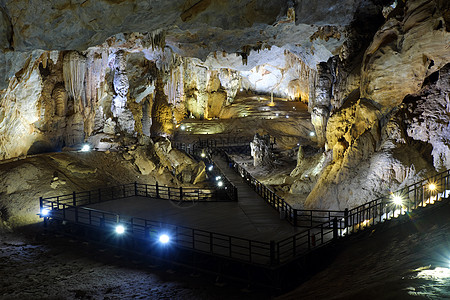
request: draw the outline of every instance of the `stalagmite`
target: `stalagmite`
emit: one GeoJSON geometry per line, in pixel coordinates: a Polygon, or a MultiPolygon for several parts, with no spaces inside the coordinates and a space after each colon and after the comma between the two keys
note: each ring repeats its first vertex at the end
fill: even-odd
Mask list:
{"type": "Polygon", "coordinates": [[[272,165],[272,161],[270,147],[270,136],[268,135],[261,136],[257,133],[256,133],[252,142],[250,142],[251,154],[253,158],[254,162],[254,166],[270,166],[272,165]]]}

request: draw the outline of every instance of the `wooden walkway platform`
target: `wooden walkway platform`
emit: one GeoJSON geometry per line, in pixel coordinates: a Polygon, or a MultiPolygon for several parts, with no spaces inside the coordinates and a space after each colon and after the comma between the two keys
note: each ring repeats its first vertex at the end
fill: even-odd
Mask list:
{"type": "Polygon", "coordinates": [[[88,205],[89,208],[111,212],[121,215],[121,219],[130,216],[170,224],[205,230],[223,234],[261,241],[279,240],[291,236],[296,233],[305,231],[305,228],[295,228],[285,220],[280,218],[279,214],[272,208],[254,191],[250,188],[234,170],[229,168],[225,161],[220,157],[214,157],[214,160],[231,182],[238,187],[238,202],[192,202],[186,201],[182,202],[134,196],[122,199],[88,205]]]}

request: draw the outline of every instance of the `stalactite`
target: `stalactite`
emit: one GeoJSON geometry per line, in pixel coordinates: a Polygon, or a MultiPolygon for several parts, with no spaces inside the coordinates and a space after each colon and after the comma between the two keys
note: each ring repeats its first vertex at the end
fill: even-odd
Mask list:
{"type": "Polygon", "coordinates": [[[152,49],[153,51],[156,49],[164,49],[166,44],[165,43],[165,38],[166,34],[164,30],[157,30],[151,33],[150,32],[150,37],[152,49]]]}
{"type": "MultiPolygon", "coordinates": [[[[63,73],[65,88],[71,98],[72,97],[75,101],[75,104],[79,101],[85,103],[84,83],[85,79],[86,63],[86,58],[77,52],[75,51],[71,51],[64,56],[63,67],[63,73]]],[[[75,112],[78,112],[76,104],[74,106],[75,112]]]]}

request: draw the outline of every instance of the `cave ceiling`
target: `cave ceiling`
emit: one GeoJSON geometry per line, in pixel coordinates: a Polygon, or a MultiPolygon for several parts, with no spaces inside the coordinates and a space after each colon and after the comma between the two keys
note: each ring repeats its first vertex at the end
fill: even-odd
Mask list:
{"type": "Polygon", "coordinates": [[[316,1],[242,0],[238,1],[198,0],[171,1],[153,0],[144,1],[108,0],[54,0],[48,1],[30,0],[0,0],[0,47],[2,51],[0,72],[4,84],[18,69],[17,60],[21,61],[25,54],[35,50],[76,50],[81,51],[107,42],[108,46],[138,50],[151,47],[155,44],[162,43],[165,48],[183,57],[195,57],[207,62],[214,67],[226,67],[248,70],[266,60],[272,59],[261,55],[253,55],[253,59],[245,60],[251,50],[265,50],[274,46],[293,52],[313,69],[319,61],[325,61],[333,55],[337,55],[346,39],[347,29],[358,11],[369,11],[375,7],[374,1],[362,0],[320,0],[316,1]],[[215,53],[237,53],[237,56],[225,58],[215,53]]]}

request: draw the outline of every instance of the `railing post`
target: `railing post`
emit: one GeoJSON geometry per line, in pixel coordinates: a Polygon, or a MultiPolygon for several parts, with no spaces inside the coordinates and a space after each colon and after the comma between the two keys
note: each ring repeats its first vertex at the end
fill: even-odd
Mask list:
{"type": "Polygon", "coordinates": [[[234,201],[238,201],[238,191],[237,187],[234,187],[234,201]]]}
{"type": "Polygon", "coordinates": [[[337,225],[338,221],[337,223],[337,218],[336,216],[333,220],[333,238],[335,241],[338,237],[338,229],[337,225]]]}
{"type": "Polygon", "coordinates": [[[74,190],[73,195],[73,206],[76,206],[76,193],[74,190]]]}
{"type": "Polygon", "coordinates": [[[138,196],[138,192],[137,183],[135,180],[134,184],[135,196],[138,196]]]}
{"type": "Polygon", "coordinates": [[[298,210],[296,209],[295,209],[293,211],[294,217],[294,221],[293,219],[294,225],[295,226],[299,225],[298,224],[297,215],[298,210]]]}
{"type": "Polygon", "coordinates": [[[180,201],[183,201],[183,191],[181,185],[179,189],[180,197],[179,195],[180,201]]]}
{"type": "MultiPolygon", "coordinates": [[[[40,209],[40,213],[42,213],[43,207],[43,197],[40,197],[39,200],[40,209]]],[[[47,226],[47,219],[48,219],[45,215],[44,218],[44,228],[48,227],[47,226]]]]}
{"type": "Polygon", "coordinates": [[[160,198],[159,193],[159,186],[157,180],[155,185],[156,191],[156,198],[160,198]]]}
{"type": "Polygon", "coordinates": [[[271,265],[275,265],[276,259],[275,245],[275,241],[273,240],[271,240],[270,243],[270,263],[271,265]]]}
{"type": "Polygon", "coordinates": [[[347,228],[348,228],[349,225],[348,218],[349,211],[347,207],[344,211],[344,227],[347,228]]]}

